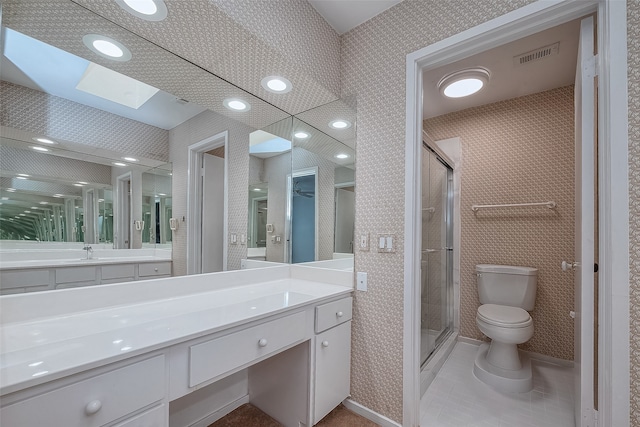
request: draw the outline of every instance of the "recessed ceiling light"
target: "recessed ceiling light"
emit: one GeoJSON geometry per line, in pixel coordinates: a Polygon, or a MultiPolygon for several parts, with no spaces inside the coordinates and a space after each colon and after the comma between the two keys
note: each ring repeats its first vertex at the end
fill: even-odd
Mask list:
{"type": "Polygon", "coordinates": [[[83,187],[84,185],[79,183],[75,183],[72,185],[79,187],[83,187]]]}
{"type": "Polygon", "coordinates": [[[45,201],[41,201],[41,202],[38,203],[42,205],[46,205],[49,203],[45,201]]]}
{"type": "Polygon", "coordinates": [[[32,212],[29,210],[25,210],[24,213],[27,214],[32,212]]]}
{"type": "Polygon", "coordinates": [[[339,159],[344,159],[349,158],[349,155],[348,154],[340,153],[341,154],[337,154],[335,157],[339,159]]]}
{"type": "Polygon", "coordinates": [[[236,98],[228,98],[223,101],[224,106],[229,109],[235,111],[246,111],[250,110],[251,107],[249,103],[240,99],[236,98]]]}
{"type": "Polygon", "coordinates": [[[344,129],[349,128],[353,125],[349,121],[341,119],[336,119],[338,120],[334,120],[329,123],[329,126],[335,129],[344,129]]]}
{"type": "Polygon", "coordinates": [[[5,201],[10,199],[7,197],[0,197],[2,198],[0,199],[5,201]]]}
{"type": "Polygon", "coordinates": [[[295,138],[304,139],[309,137],[309,134],[305,132],[301,131],[294,133],[295,138]]]}
{"type": "Polygon", "coordinates": [[[28,179],[26,177],[22,176],[17,176],[16,179],[24,180],[28,179]]]}
{"type": "Polygon", "coordinates": [[[33,206],[29,209],[35,209],[33,210],[38,209],[39,209],[39,207],[33,206]]]}
{"type": "Polygon", "coordinates": [[[166,194],[164,193],[158,193],[159,196],[166,196],[166,194]]]}
{"type": "Polygon", "coordinates": [[[78,181],[79,184],[88,185],[88,182],[80,181],[78,181]]]}
{"type": "Polygon", "coordinates": [[[437,86],[443,95],[450,98],[457,98],[469,96],[479,91],[489,82],[490,74],[488,70],[484,68],[478,67],[456,71],[445,76],[439,81],[437,86]]]}
{"type": "Polygon", "coordinates": [[[14,192],[17,190],[14,188],[7,188],[6,191],[9,192],[14,192]]]}
{"type": "Polygon", "coordinates": [[[109,37],[96,34],[88,34],[83,37],[83,41],[86,46],[95,53],[105,58],[112,60],[123,62],[130,60],[132,56],[130,51],[121,43],[109,37]]]}
{"type": "Polygon", "coordinates": [[[104,202],[104,199],[98,199],[98,202],[104,202]]]}
{"type": "Polygon", "coordinates": [[[65,196],[61,194],[54,194],[53,197],[57,198],[61,198],[65,196]]]}
{"type": "Polygon", "coordinates": [[[261,192],[262,190],[259,188],[254,188],[253,191],[257,192],[261,192]]]}
{"type": "Polygon", "coordinates": [[[30,177],[30,175],[22,173],[18,173],[17,175],[21,177],[30,177]]]}
{"type": "Polygon", "coordinates": [[[287,79],[283,77],[277,76],[269,76],[262,79],[261,84],[264,89],[270,92],[275,93],[280,93],[280,94],[289,92],[292,88],[291,82],[287,79]]]}
{"type": "Polygon", "coordinates": [[[44,147],[36,146],[35,146],[30,147],[34,150],[42,152],[49,152],[50,150],[44,147]]]}
{"type": "Polygon", "coordinates": [[[123,167],[127,165],[126,164],[121,162],[113,162],[112,164],[119,167],[123,167]]]}
{"type": "Polygon", "coordinates": [[[138,162],[138,159],[131,157],[123,157],[122,159],[126,161],[133,162],[138,162]]]}
{"type": "Polygon", "coordinates": [[[24,217],[27,215],[23,213],[21,213],[17,215],[20,215],[18,216],[24,217]]]}
{"type": "Polygon", "coordinates": [[[34,137],[33,140],[39,142],[52,145],[54,144],[58,144],[56,142],[50,139],[46,138],[38,137],[34,137]]]}
{"type": "Polygon", "coordinates": [[[135,16],[148,21],[161,21],[167,17],[167,7],[163,0],[116,0],[116,2],[122,9],[135,16]]]}

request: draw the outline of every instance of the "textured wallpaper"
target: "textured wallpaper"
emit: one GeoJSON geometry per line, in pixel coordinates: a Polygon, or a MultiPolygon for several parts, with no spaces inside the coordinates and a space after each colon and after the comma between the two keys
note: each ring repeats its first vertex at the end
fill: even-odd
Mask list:
{"type": "Polygon", "coordinates": [[[342,36],[342,96],[356,95],[358,101],[356,223],[356,236],[362,233],[392,233],[396,235],[396,253],[356,252],[356,270],[368,272],[369,283],[368,292],[355,294],[353,331],[351,394],[355,401],[398,422],[402,420],[403,283],[404,181],[405,91],[405,66],[407,54],[529,3],[525,0],[421,1],[407,0],[395,6],[342,36]]]}
{"type": "MultiPolygon", "coordinates": [[[[246,234],[248,217],[247,211],[248,191],[249,149],[249,134],[255,129],[211,111],[206,111],[171,130],[170,135],[170,160],[173,165],[173,187],[172,192],[173,214],[175,218],[187,217],[187,194],[188,146],[224,131],[228,129],[228,164],[233,166],[228,170],[228,233],[246,234]]],[[[186,263],[187,245],[187,224],[182,222],[173,236],[173,276],[185,275],[187,271],[186,263]]],[[[228,270],[240,269],[240,260],[246,257],[246,245],[228,245],[228,270]]]]}
{"type": "Polygon", "coordinates": [[[461,137],[463,162],[461,190],[461,336],[483,339],[475,321],[478,299],[475,271],[475,264],[499,264],[538,267],[538,284],[535,310],[531,312],[534,322],[534,336],[521,348],[559,358],[573,360],[573,322],[569,315],[574,306],[574,274],[560,270],[561,261],[574,259],[574,126],[573,85],[440,116],[424,121],[424,129],[435,140],[461,137]],[[526,208],[500,209],[472,212],[471,204],[488,204],[540,202],[554,200],[559,205],[554,211],[543,208],[526,208]]]}
{"type": "Polygon", "coordinates": [[[169,143],[168,132],[162,129],[42,92],[3,81],[0,84],[0,124],[6,126],[57,139],[80,143],[137,157],[141,157],[166,162],[169,156],[169,143]]]}
{"type": "Polygon", "coordinates": [[[630,228],[630,332],[631,412],[631,426],[640,427],[640,1],[636,0],[627,1],[628,61],[629,124],[629,142],[630,228]]]}

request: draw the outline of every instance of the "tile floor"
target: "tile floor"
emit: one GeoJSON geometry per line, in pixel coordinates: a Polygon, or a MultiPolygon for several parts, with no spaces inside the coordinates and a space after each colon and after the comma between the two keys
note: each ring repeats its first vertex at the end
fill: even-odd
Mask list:
{"type": "Polygon", "coordinates": [[[574,427],[573,402],[573,376],[571,368],[534,360],[532,362],[534,388],[531,392],[507,394],[496,391],[475,378],[472,371],[475,358],[478,347],[471,344],[458,342],[442,368],[421,400],[421,427],[452,427],[473,426],[510,427],[574,427]]]}

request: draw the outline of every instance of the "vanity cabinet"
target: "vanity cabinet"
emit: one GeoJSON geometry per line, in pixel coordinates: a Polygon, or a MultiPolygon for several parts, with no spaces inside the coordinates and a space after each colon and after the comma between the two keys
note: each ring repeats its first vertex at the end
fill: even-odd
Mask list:
{"type": "Polygon", "coordinates": [[[162,401],[165,395],[165,362],[163,354],[159,356],[129,364],[93,377],[81,373],[76,381],[1,408],[0,417],[3,426],[9,427],[38,426],[77,426],[96,427],[106,425],[155,404],[156,407],[142,414],[131,417],[117,425],[123,426],[144,425],[137,422],[149,419],[161,421],[156,426],[165,424],[166,413],[162,401]]]}
{"type": "Polygon", "coordinates": [[[0,294],[8,294],[80,287],[102,284],[109,284],[160,278],[171,277],[171,260],[164,261],[129,263],[105,264],[93,263],[89,265],[78,265],[59,267],[47,267],[24,269],[12,269],[0,270],[0,294]]]}
{"type": "Polygon", "coordinates": [[[313,425],[317,423],[333,409],[349,396],[350,392],[351,327],[352,309],[352,298],[350,297],[319,306],[315,308],[316,320],[315,324],[316,330],[314,349],[315,360],[314,369],[314,390],[313,425]]]}

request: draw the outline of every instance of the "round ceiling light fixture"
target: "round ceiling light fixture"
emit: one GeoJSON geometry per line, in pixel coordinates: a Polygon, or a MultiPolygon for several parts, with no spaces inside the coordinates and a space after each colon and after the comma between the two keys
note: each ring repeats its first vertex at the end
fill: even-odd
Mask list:
{"type": "Polygon", "coordinates": [[[303,131],[299,131],[293,134],[297,138],[301,139],[305,139],[309,137],[309,134],[303,131]]]}
{"type": "Polygon", "coordinates": [[[137,158],[129,157],[122,157],[123,160],[130,162],[138,162],[138,159],[137,158]]]}
{"type": "Polygon", "coordinates": [[[283,77],[279,76],[268,76],[262,79],[261,84],[264,89],[270,92],[279,94],[286,93],[292,90],[292,86],[291,82],[287,79],[283,77]]]}
{"type": "Polygon", "coordinates": [[[348,120],[338,119],[334,120],[329,123],[329,126],[335,129],[346,129],[351,127],[353,125],[348,120]]]}
{"type": "Polygon", "coordinates": [[[149,21],[160,21],[166,18],[168,13],[167,7],[164,0],[116,0],[116,3],[125,11],[139,18],[149,21]]]}
{"type": "Polygon", "coordinates": [[[338,159],[345,159],[349,158],[349,155],[344,153],[341,153],[334,156],[338,159]]]}
{"type": "Polygon", "coordinates": [[[223,101],[224,106],[229,109],[233,111],[237,111],[244,112],[249,111],[251,107],[249,103],[238,98],[228,98],[223,101]]]}
{"type": "Polygon", "coordinates": [[[86,46],[95,53],[105,58],[121,62],[126,62],[132,58],[131,52],[121,43],[109,37],[96,34],[88,34],[83,37],[83,41],[86,46]]]}
{"type": "Polygon", "coordinates": [[[42,152],[48,152],[51,151],[47,148],[38,146],[32,146],[31,148],[34,150],[42,152]]]}
{"type": "Polygon", "coordinates": [[[444,96],[451,98],[459,98],[468,96],[478,92],[489,82],[490,74],[489,70],[481,67],[476,67],[457,71],[447,74],[438,82],[437,87],[444,96]]]}
{"type": "Polygon", "coordinates": [[[112,164],[119,167],[123,167],[127,165],[126,164],[121,162],[113,162],[112,164]]]}

